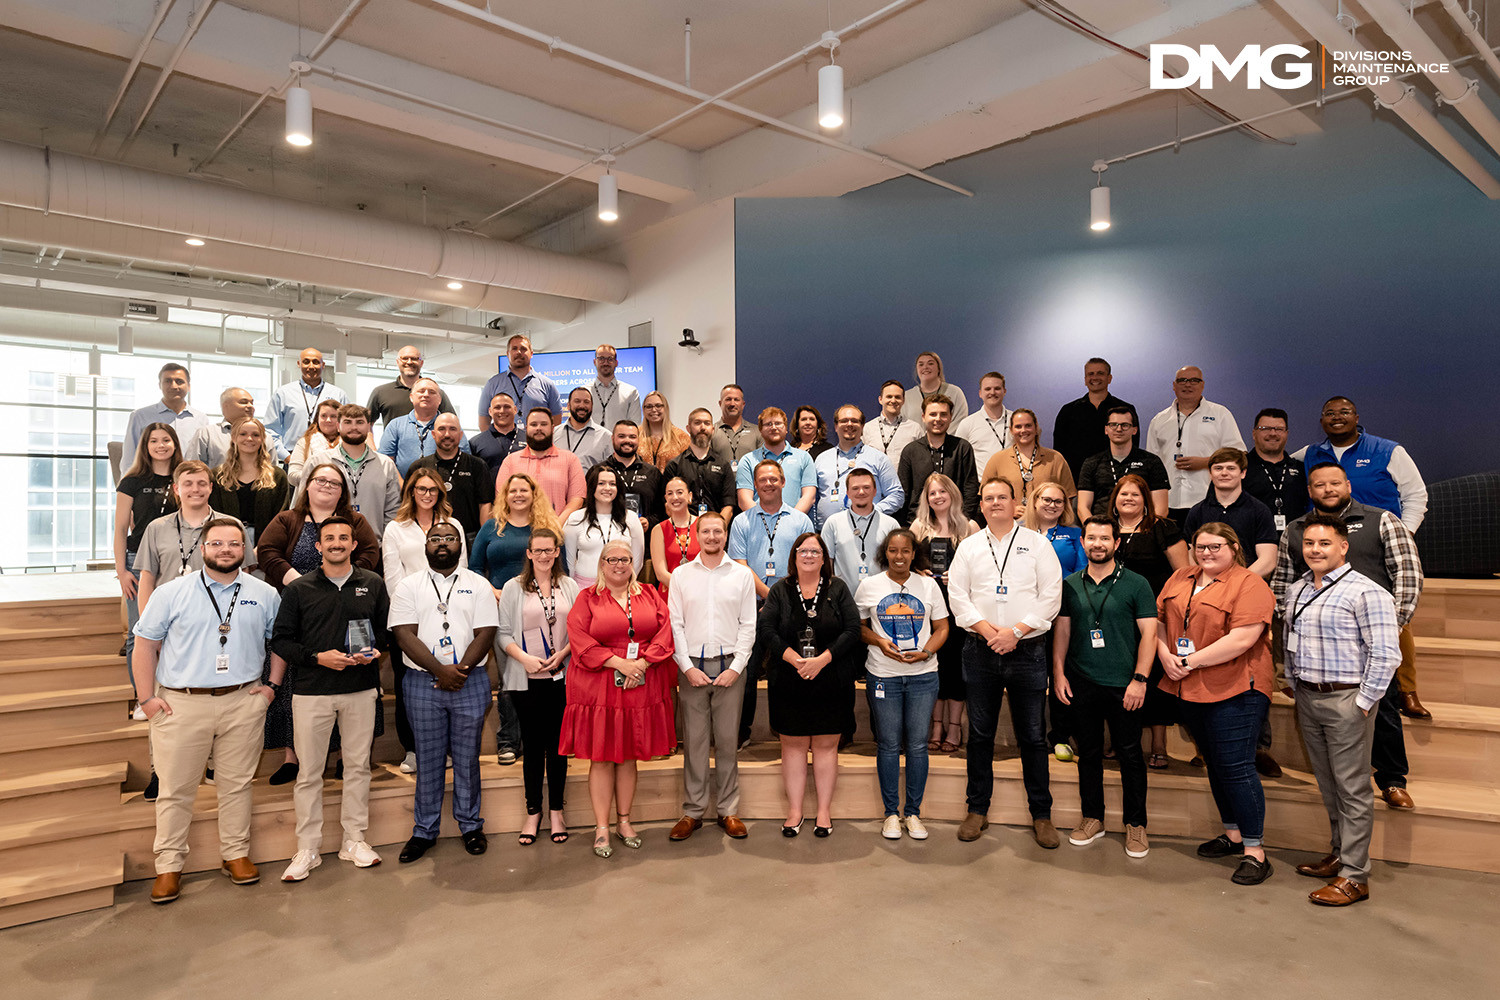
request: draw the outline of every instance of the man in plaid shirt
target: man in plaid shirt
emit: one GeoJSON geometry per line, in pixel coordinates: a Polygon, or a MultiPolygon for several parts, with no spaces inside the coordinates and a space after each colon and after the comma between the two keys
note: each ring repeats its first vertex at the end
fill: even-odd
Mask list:
{"type": "Polygon", "coordinates": [[[1345,906],[1368,898],[1369,844],[1373,831],[1374,799],[1369,780],[1375,706],[1383,700],[1401,659],[1395,603],[1390,593],[1348,564],[1349,532],[1341,518],[1317,511],[1303,521],[1302,556],[1308,569],[1285,593],[1283,618],[1287,673],[1295,693],[1298,723],[1331,823],[1331,852],[1317,863],[1298,865],[1299,874],[1333,881],[1309,894],[1311,901],[1320,905],[1345,906]]]}
{"type": "MultiPolygon", "coordinates": [[[[1290,585],[1308,568],[1302,557],[1303,526],[1315,512],[1338,516],[1348,528],[1348,564],[1392,594],[1402,643],[1409,641],[1408,625],[1415,612],[1423,583],[1423,572],[1413,535],[1393,513],[1353,501],[1348,476],[1336,463],[1320,463],[1308,471],[1308,491],[1315,510],[1291,522],[1279,545],[1278,564],[1270,583],[1284,614],[1290,585]]],[[[1399,686],[1392,683],[1377,707],[1371,762],[1375,780],[1388,807],[1399,809],[1414,809],[1414,802],[1406,787],[1408,768],[1404,739],[1399,686]]]]}

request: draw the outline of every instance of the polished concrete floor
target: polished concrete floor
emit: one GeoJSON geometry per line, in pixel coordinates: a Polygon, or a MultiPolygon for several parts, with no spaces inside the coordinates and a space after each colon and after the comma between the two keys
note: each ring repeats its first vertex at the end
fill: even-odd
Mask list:
{"type": "Polygon", "coordinates": [[[592,997],[902,998],[996,996],[1076,998],[1419,998],[1495,996],[1500,967],[1493,929],[1500,924],[1500,877],[1378,863],[1370,900],[1345,910],[1319,909],[1304,900],[1315,883],[1292,872],[1304,855],[1273,851],[1276,874],[1260,887],[1230,884],[1231,863],[1198,860],[1192,843],[1156,838],[1149,859],[1127,859],[1117,834],[1084,849],[1040,850],[1022,829],[993,826],[977,844],[959,844],[952,823],[933,823],[929,842],[885,842],[875,822],[840,822],[830,839],[779,837],[775,822],[755,822],[749,840],[732,842],[710,825],[683,844],[668,843],[665,824],[643,825],[646,847],[599,861],[589,850],[588,831],[577,831],[566,845],[517,846],[513,835],[493,838],[488,855],[472,859],[451,839],[412,866],[396,864],[397,845],[381,849],[387,863],[363,872],[329,855],[303,884],[280,884],[281,863],[265,868],[261,885],[240,888],[209,872],[186,879],[180,900],[163,908],[149,904],[147,881],[121,887],[116,908],[0,931],[0,995],[28,1000],[57,997],[321,998],[592,997]]]}

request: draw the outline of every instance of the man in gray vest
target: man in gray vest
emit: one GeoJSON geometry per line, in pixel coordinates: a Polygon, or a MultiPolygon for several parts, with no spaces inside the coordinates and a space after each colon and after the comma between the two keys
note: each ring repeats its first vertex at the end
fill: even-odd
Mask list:
{"type": "MultiPolygon", "coordinates": [[[[1349,479],[1341,465],[1326,461],[1308,470],[1308,489],[1314,511],[1338,516],[1348,529],[1348,563],[1393,595],[1399,625],[1404,632],[1415,612],[1423,584],[1423,573],[1414,538],[1394,513],[1353,501],[1349,479]]],[[[1399,687],[1392,681],[1378,706],[1371,761],[1376,781],[1388,806],[1398,809],[1414,809],[1414,802],[1406,788],[1408,765],[1402,725],[1399,687]]],[[[1279,543],[1277,566],[1270,583],[1283,613],[1289,587],[1308,569],[1302,557],[1304,528],[1311,513],[1290,522],[1279,543]]]]}

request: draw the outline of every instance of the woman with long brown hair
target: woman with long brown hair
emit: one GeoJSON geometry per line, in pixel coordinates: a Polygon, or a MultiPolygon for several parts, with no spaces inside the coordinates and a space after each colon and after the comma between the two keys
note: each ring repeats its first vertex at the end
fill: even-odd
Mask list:
{"type": "Polygon", "coordinates": [[[125,643],[128,676],[134,641],[134,628],[139,618],[138,591],[138,576],[132,568],[141,539],[150,520],[176,511],[177,503],[172,487],[174,470],[185,459],[176,432],[170,423],[153,422],[143,430],[132,464],[121,476],[117,485],[117,501],[114,522],[113,547],[116,573],[126,605],[128,626],[125,643]]]}
{"type": "Polygon", "coordinates": [[[338,425],[338,412],[340,405],[335,399],[324,399],[317,405],[314,419],[292,450],[288,461],[287,472],[289,480],[294,483],[300,483],[302,475],[308,465],[316,462],[335,448],[339,442],[338,425]]]}

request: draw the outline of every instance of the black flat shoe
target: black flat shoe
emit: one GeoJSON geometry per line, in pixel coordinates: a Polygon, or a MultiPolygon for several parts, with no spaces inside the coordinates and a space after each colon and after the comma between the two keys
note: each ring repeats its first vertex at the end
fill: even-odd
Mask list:
{"type": "Polygon", "coordinates": [[[798,836],[801,828],[805,821],[805,817],[794,826],[782,825],[781,832],[784,837],[791,838],[798,836]]]}
{"type": "Polygon", "coordinates": [[[1226,834],[1222,834],[1212,840],[1200,844],[1197,849],[1197,856],[1204,858],[1216,859],[1244,854],[1243,844],[1231,841],[1226,834]]]}
{"type": "Polygon", "coordinates": [[[297,778],[300,766],[296,763],[284,763],[269,777],[269,785],[280,785],[293,782],[297,778]]]}
{"type": "Polygon", "coordinates": [[[1262,862],[1247,856],[1242,861],[1231,877],[1231,881],[1239,885],[1254,885],[1262,883],[1270,877],[1273,871],[1269,858],[1262,862]]]}
{"type": "Polygon", "coordinates": [[[342,758],[341,758],[335,763],[334,774],[334,780],[343,780],[344,772],[342,758]]]}
{"type": "Polygon", "coordinates": [[[143,793],[143,800],[149,802],[154,802],[158,798],[159,790],[159,778],[153,770],[143,793]]]}
{"type": "Polygon", "coordinates": [[[830,837],[833,831],[833,827],[831,824],[827,827],[821,826],[815,824],[814,831],[814,835],[819,838],[825,838],[830,837]]]}
{"type": "Polygon", "coordinates": [[[403,848],[398,858],[400,863],[410,863],[418,860],[435,845],[436,840],[417,836],[412,836],[403,848]]]}
{"type": "Polygon", "coordinates": [[[485,853],[487,849],[487,838],[483,830],[474,830],[462,835],[464,849],[471,855],[480,855],[485,853]]]}

